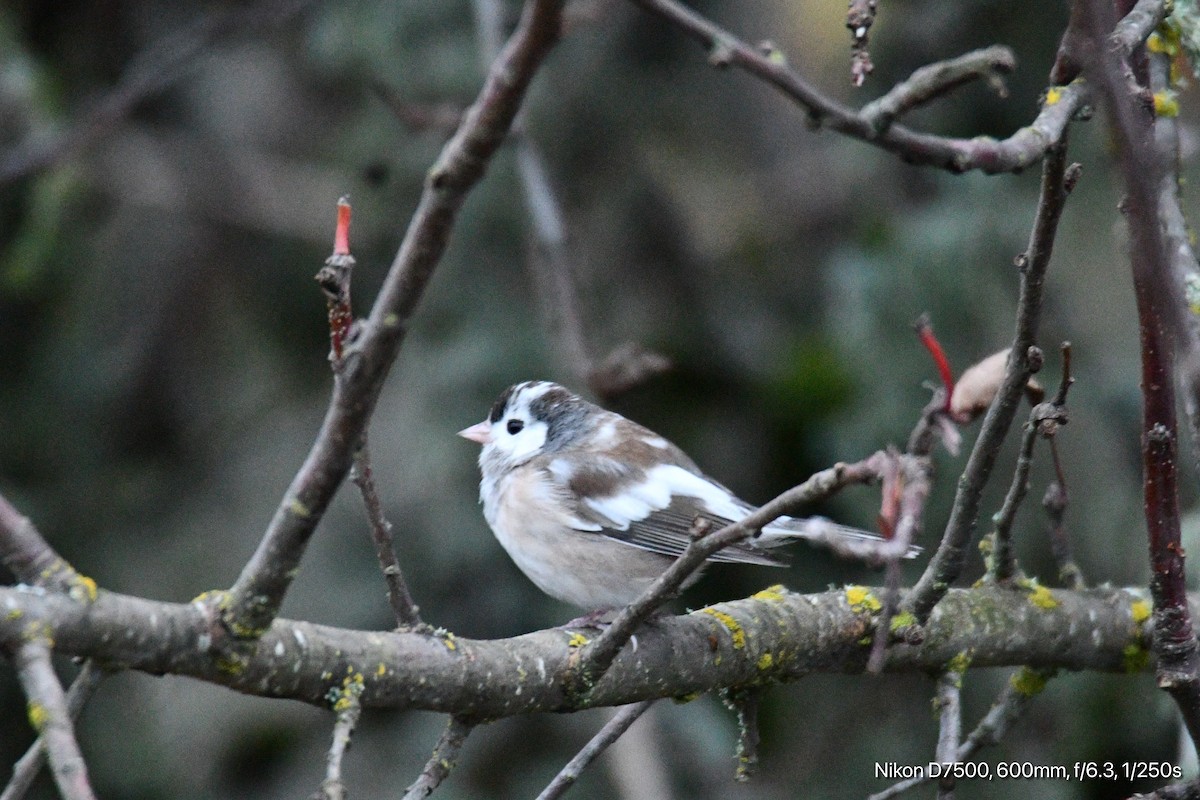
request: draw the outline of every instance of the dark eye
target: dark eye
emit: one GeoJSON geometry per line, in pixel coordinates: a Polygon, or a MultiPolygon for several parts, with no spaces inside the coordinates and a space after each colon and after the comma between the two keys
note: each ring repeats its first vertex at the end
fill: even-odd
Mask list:
{"type": "Polygon", "coordinates": [[[511,435],[515,435],[523,429],[524,425],[524,421],[520,419],[510,419],[507,424],[506,428],[508,433],[511,435]]]}

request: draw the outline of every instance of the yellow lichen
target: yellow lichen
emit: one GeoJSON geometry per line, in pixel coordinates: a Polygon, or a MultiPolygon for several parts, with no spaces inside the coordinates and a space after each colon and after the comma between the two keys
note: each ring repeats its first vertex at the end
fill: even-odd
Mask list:
{"type": "Polygon", "coordinates": [[[765,671],[770,669],[774,664],[774,657],[771,653],[767,652],[761,655],[757,662],[757,667],[759,671],[765,671]]]}
{"type": "Polygon", "coordinates": [[[1179,103],[1174,93],[1167,91],[1160,91],[1153,94],[1154,111],[1157,116],[1164,117],[1174,117],[1178,116],[1180,109],[1179,103]]]}
{"type": "Polygon", "coordinates": [[[42,704],[35,701],[29,701],[27,705],[27,715],[30,723],[34,730],[40,733],[43,729],[48,721],[49,715],[47,710],[42,704]]]}
{"type": "Polygon", "coordinates": [[[1165,24],[1160,26],[1158,30],[1150,35],[1146,41],[1146,47],[1150,52],[1162,54],[1173,58],[1180,53],[1180,37],[1178,28],[1172,25],[1165,24]]]}
{"type": "Polygon", "coordinates": [[[192,599],[191,603],[205,605],[215,601],[219,608],[224,608],[228,603],[228,593],[222,590],[206,590],[192,599]]]}
{"type": "Polygon", "coordinates": [[[894,632],[917,624],[917,618],[910,612],[905,611],[897,613],[891,620],[890,625],[890,630],[894,632]]]}
{"type": "Polygon", "coordinates": [[[573,632],[567,643],[568,647],[575,648],[580,648],[590,643],[589,639],[581,633],[577,632],[573,632]]]}
{"type": "Polygon", "coordinates": [[[24,612],[20,608],[15,608],[7,612],[6,619],[10,621],[16,620],[23,616],[24,612]]]}
{"type": "Polygon", "coordinates": [[[851,610],[858,614],[864,612],[877,613],[882,610],[882,603],[866,587],[858,586],[850,586],[845,588],[845,595],[851,610]]]}
{"type": "Polygon", "coordinates": [[[1014,691],[1026,697],[1032,697],[1042,692],[1049,680],[1045,674],[1027,667],[1022,667],[1010,677],[1009,682],[1014,691]]]}
{"type": "Polygon", "coordinates": [[[376,677],[382,677],[386,675],[387,671],[386,665],[382,662],[380,662],[377,667],[375,673],[376,677]]]}
{"type": "Polygon", "coordinates": [[[216,660],[216,668],[222,673],[227,675],[234,676],[241,674],[246,669],[246,663],[245,659],[235,654],[221,657],[216,660]]]}
{"type": "Polygon", "coordinates": [[[352,667],[348,667],[349,674],[343,679],[341,689],[332,689],[328,696],[331,702],[331,709],[339,713],[350,709],[362,693],[365,687],[365,682],[362,673],[354,671],[352,667]]]}
{"type": "Polygon", "coordinates": [[[1047,89],[1045,97],[1045,106],[1051,106],[1055,105],[1061,101],[1063,94],[1063,88],[1055,86],[1047,89]]]}
{"type": "Polygon", "coordinates": [[[973,651],[969,649],[958,652],[947,664],[945,668],[947,672],[963,673],[968,669],[973,657],[973,651]]]}
{"type": "Polygon", "coordinates": [[[1131,643],[1122,649],[1122,659],[1124,671],[1128,673],[1137,673],[1146,669],[1150,662],[1150,652],[1137,643],[1131,643]]]}
{"type": "Polygon", "coordinates": [[[24,640],[31,642],[40,642],[45,644],[50,647],[54,646],[53,628],[47,622],[40,620],[32,620],[25,625],[24,634],[24,640]]]}
{"type": "Polygon", "coordinates": [[[697,691],[673,697],[673,702],[680,704],[688,703],[698,698],[702,695],[702,692],[697,691]]]}
{"type": "Polygon", "coordinates": [[[247,625],[241,623],[231,619],[224,622],[237,639],[259,639],[266,632],[267,627],[247,625]]]}
{"type": "Polygon", "coordinates": [[[786,588],[780,584],[775,584],[755,593],[752,598],[758,600],[776,602],[783,600],[787,592],[786,588]]]}
{"type": "Polygon", "coordinates": [[[457,650],[456,636],[451,632],[445,630],[442,634],[442,641],[444,645],[448,650],[453,651],[457,650]]]}
{"type": "Polygon", "coordinates": [[[70,597],[78,602],[86,602],[90,603],[96,601],[98,594],[98,589],[95,580],[87,576],[77,574],[68,592],[70,597]]]}
{"type": "Polygon", "coordinates": [[[1054,597],[1052,592],[1047,588],[1035,582],[1031,582],[1028,588],[1030,589],[1029,602],[1038,607],[1047,610],[1055,608],[1059,605],[1059,601],[1054,597]]]}
{"type": "Polygon", "coordinates": [[[1137,599],[1131,605],[1131,613],[1134,624],[1139,625],[1146,621],[1151,615],[1151,606],[1149,602],[1143,599],[1137,599]]]}
{"type": "Polygon", "coordinates": [[[745,631],[737,620],[728,613],[710,607],[700,610],[704,613],[711,615],[720,622],[730,633],[733,645],[735,649],[743,649],[746,644],[746,638],[745,631]]]}
{"type": "Polygon", "coordinates": [[[288,504],[288,509],[293,515],[302,519],[308,518],[311,514],[310,510],[297,498],[292,498],[288,504]]]}

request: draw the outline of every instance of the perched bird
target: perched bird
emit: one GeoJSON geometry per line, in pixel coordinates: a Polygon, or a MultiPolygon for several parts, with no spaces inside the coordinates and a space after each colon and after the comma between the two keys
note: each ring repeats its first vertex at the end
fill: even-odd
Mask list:
{"type": "MultiPolygon", "coordinates": [[[[696,517],[709,519],[714,530],[744,518],[756,509],[704,474],[684,452],[664,438],[614,412],[604,410],[555,383],[534,380],[505,388],[485,420],[458,433],[482,445],[480,498],[488,524],[517,566],[547,595],[587,610],[615,608],[632,602],[686,549],[696,517]]],[[[879,540],[876,535],[813,518],[782,517],[763,528],[761,535],[718,551],[708,560],[784,567],[787,562],[771,549],[796,539],[825,540],[838,538],[879,540]]]]}

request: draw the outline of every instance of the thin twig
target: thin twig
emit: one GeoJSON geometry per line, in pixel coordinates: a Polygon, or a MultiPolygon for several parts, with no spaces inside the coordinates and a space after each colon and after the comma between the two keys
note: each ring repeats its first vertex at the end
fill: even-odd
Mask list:
{"type": "MultiPolygon", "coordinates": [[[[1002,141],[987,137],[963,139],[921,133],[895,123],[880,133],[872,119],[818,91],[776,51],[753,47],[676,0],[632,0],[635,4],[665,19],[710,50],[710,62],[717,66],[736,66],[764,81],[804,108],[815,123],[896,153],[908,163],[934,166],[957,172],[979,169],[987,173],[1018,171],[1037,163],[1051,148],[1062,141],[1068,124],[1087,101],[1088,89],[1082,80],[1055,88],[1053,99],[1044,103],[1036,119],[1002,141]]],[[[1141,0],[1136,9],[1119,25],[1112,38],[1113,45],[1127,53],[1153,30],[1162,13],[1161,0],[1141,0]]]]}
{"type": "Polygon", "coordinates": [[[349,470],[385,380],[405,338],[407,327],[444,251],[459,210],[468,192],[481,180],[490,161],[504,139],[524,99],[529,83],[559,35],[562,0],[527,0],[520,23],[491,70],[475,103],[468,109],[462,124],[427,174],[425,188],[407,232],[353,350],[334,385],[333,396],[320,431],[306,459],[287,490],[255,552],[230,591],[222,616],[225,626],[239,639],[260,637],[275,618],[317,524],[349,470]]]}
{"type": "Polygon", "coordinates": [[[22,583],[62,592],[81,602],[90,602],[96,598],[97,588],[93,580],[77,572],[45,539],[31,520],[14,507],[6,498],[0,495],[0,560],[22,583]]]}
{"type": "Polygon", "coordinates": [[[1017,66],[1015,56],[1010,48],[995,45],[919,68],[906,80],[897,84],[884,95],[864,106],[859,113],[881,132],[903,114],[974,80],[984,80],[998,88],[1002,97],[1004,87],[999,76],[1013,72],[1017,66]]]}
{"type": "MultiPolygon", "coordinates": [[[[939,718],[939,733],[935,753],[936,762],[944,764],[957,762],[957,755],[960,745],[962,721],[961,716],[961,686],[965,669],[961,667],[950,667],[938,676],[934,702],[939,718]]],[[[954,800],[955,779],[952,774],[944,776],[940,779],[937,794],[938,800],[954,800]]]]}
{"type": "Polygon", "coordinates": [[[1085,101],[1086,89],[1081,81],[1063,88],[1056,102],[1044,105],[1036,120],[1003,141],[982,137],[962,139],[925,134],[894,123],[881,132],[875,126],[876,121],[822,93],[797,71],[776,51],[765,52],[746,43],[693,10],[674,0],[631,0],[636,4],[666,19],[703,44],[710,52],[710,62],[717,66],[737,66],[770,84],[806,110],[814,123],[894,152],[910,163],[934,166],[957,172],[979,169],[989,173],[1019,170],[1036,163],[1061,136],[1066,126],[1085,101]]]}
{"type": "Polygon", "coordinates": [[[1195,747],[1200,741],[1200,656],[1187,599],[1184,554],[1181,544],[1177,462],[1178,455],[1174,362],[1175,345],[1186,336],[1175,279],[1160,224],[1159,198],[1163,169],[1153,150],[1144,145],[1153,137],[1153,108],[1147,109],[1141,97],[1129,90],[1124,59],[1100,46],[1111,27],[1112,8],[1099,0],[1083,5],[1096,58],[1084,67],[1104,98],[1127,193],[1124,205],[1130,232],[1130,255],[1141,338],[1143,415],[1142,422],[1143,495],[1152,573],[1150,590],[1154,600],[1154,648],[1158,685],[1174,698],[1195,747]]]}
{"type": "MultiPolygon", "coordinates": [[[[587,383],[592,360],[587,348],[577,294],[572,281],[572,257],[568,247],[564,215],[542,158],[525,128],[522,114],[514,124],[514,141],[518,177],[538,253],[531,259],[531,281],[553,334],[551,338],[561,352],[564,361],[579,383],[587,383]]],[[[478,49],[485,67],[494,60],[502,45],[503,5],[497,0],[473,0],[478,49]]]]}
{"type": "MultiPolygon", "coordinates": [[[[0,794],[0,800],[18,800],[25,796],[46,762],[46,750],[42,739],[40,736],[14,765],[12,776],[8,784],[0,794]]],[[[106,672],[98,667],[91,661],[85,661],[66,694],[67,713],[72,721],[77,720],[87,702],[92,696],[106,672]]]]}
{"type": "Polygon", "coordinates": [[[736,712],[738,720],[737,764],[735,774],[735,781],[744,783],[750,780],[758,763],[758,751],[760,740],[758,714],[763,691],[761,687],[731,689],[723,693],[725,704],[736,712]]]}
{"type": "Polygon", "coordinates": [[[456,764],[461,749],[476,723],[451,715],[448,720],[447,726],[436,744],[430,757],[418,778],[406,790],[402,800],[422,800],[430,795],[450,773],[456,764]]]}
{"type": "Polygon", "coordinates": [[[562,769],[538,796],[536,800],[557,800],[574,784],[585,769],[612,744],[625,733],[632,724],[652,706],[655,701],[649,700],[628,705],[620,709],[562,769]]]}
{"type": "Polygon", "coordinates": [[[375,80],[370,83],[370,89],[384,104],[396,119],[410,131],[433,131],[443,133],[448,136],[456,130],[462,121],[465,109],[461,106],[450,103],[426,104],[407,101],[398,90],[380,80],[375,80]]]}
{"type": "Polygon", "coordinates": [[[342,693],[339,698],[336,721],[333,730],[331,745],[326,758],[326,776],[317,792],[313,795],[312,800],[346,800],[347,791],[342,779],[342,761],[351,744],[351,738],[361,715],[362,708],[357,693],[342,693]]]}
{"type": "Polygon", "coordinates": [[[86,765],[76,740],[66,695],[51,663],[50,645],[39,639],[26,642],[16,649],[13,659],[28,702],[27,709],[30,722],[39,733],[58,789],[64,800],[94,800],[94,795],[89,782],[86,765]]]}
{"type": "MultiPolygon", "coordinates": [[[[1040,693],[1049,679],[1055,675],[1055,670],[1023,667],[1014,673],[987,713],[959,746],[953,760],[961,763],[968,760],[984,747],[997,744],[1028,707],[1031,700],[1040,693]]],[[[920,775],[900,781],[877,793],[870,795],[868,800],[889,800],[908,790],[933,780],[927,771],[923,771],[920,775]]]]}
{"type": "MultiPolygon", "coordinates": [[[[347,351],[353,334],[352,277],[356,262],[351,253],[349,232],[351,219],[351,207],[347,197],[338,200],[333,252],[316,275],[316,279],[327,299],[329,329],[331,346],[330,361],[336,380],[340,381],[347,351]]],[[[421,625],[417,608],[409,591],[395,551],[392,526],[385,516],[373,477],[367,430],[363,430],[359,448],[355,452],[351,478],[360,491],[367,513],[376,554],[388,589],[389,602],[399,628],[421,625]]]]}
{"type": "Polygon", "coordinates": [[[1038,435],[1037,425],[1034,418],[1037,411],[1035,407],[1025,425],[1012,480],[1001,508],[993,518],[994,527],[993,546],[990,568],[990,578],[1001,583],[1013,578],[1019,573],[1012,540],[1012,526],[1018,509],[1029,489],[1029,474],[1032,464],[1033,449],[1038,435]]]}
{"type": "MultiPolygon", "coordinates": [[[[576,258],[569,244],[565,215],[541,153],[526,129],[520,114],[514,124],[513,136],[517,171],[535,245],[535,252],[530,259],[531,281],[549,331],[562,360],[579,384],[584,385],[603,402],[610,400],[669,368],[669,360],[632,343],[617,346],[604,358],[596,358],[589,345],[574,276],[576,258]]],[[[480,52],[486,65],[494,59],[502,41],[503,5],[496,0],[473,0],[480,52]]]]}
{"type": "Polygon", "coordinates": [[[1044,163],[1039,202],[1028,249],[1017,261],[1021,276],[1015,331],[1004,379],[985,415],[981,429],[959,482],[952,510],[937,551],[906,601],[905,606],[923,623],[937,603],[961,573],[968,545],[974,534],[983,493],[1032,371],[1031,359],[1040,319],[1045,274],[1049,265],[1058,224],[1070,186],[1067,182],[1066,135],[1064,130],[1061,140],[1050,149],[1044,163]]]}
{"type": "Polygon", "coordinates": [[[351,477],[360,490],[370,523],[372,538],[388,591],[389,603],[399,627],[404,628],[420,627],[423,623],[419,611],[406,582],[394,547],[393,527],[384,514],[374,479],[366,433],[364,433],[362,444],[355,456],[351,477]]]}
{"type": "Polygon", "coordinates": [[[244,7],[239,6],[221,14],[205,13],[197,20],[160,39],[132,59],[128,68],[112,89],[75,120],[68,131],[48,141],[38,140],[24,143],[0,158],[0,187],[52,166],[84,150],[113,129],[143,101],[162,91],[178,80],[206,53],[225,38],[244,35],[281,25],[313,4],[312,0],[288,0],[244,7]]]}
{"type": "MultiPolygon", "coordinates": [[[[1066,475],[1058,450],[1057,438],[1052,436],[1049,441],[1054,472],[1054,477],[1046,489],[1042,504],[1050,523],[1049,536],[1052,553],[1058,566],[1058,577],[1067,587],[1081,591],[1086,585],[1081,569],[1074,560],[1070,540],[1065,525],[1065,515],[1069,502],[1066,475]]],[[[1062,377],[1053,403],[1056,407],[1065,408],[1067,394],[1074,381],[1071,368],[1071,343],[1063,342],[1061,346],[1062,362],[1062,377]]]]}
{"type": "MultiPolygon", "coordinates": [[[[882,468],[884,507],[890,506],[894,496],[895,518],[890,520],[886,512],[881,511],[884,529],[890,532],[892,542],[907,548],[916,538],[921,529],[926,502],[931,488],[931,463],[929,457],[897,453],[887,450],[889,458],[882,468]]],[[[872,650],[867,663],[868,672],[881,673],[886,664],[888,645],[898,636],[908,641],[910,636],[919,635],[908,626],[900,626],[893,630],[893,623],[900,608],[901,571],[899,565],[899,556],[893,550],[893,556],[887,560],[883,606],[877,618],[872,650]]]]}
{"type": "Polygon", "coordinates": [[[851,31],[852,39],[851,78],[853,85],[857,87],[862,86],[866,77],[874,68],[868,51],[869,41],[869,32],[875,17],[877,6],[877,0],[850,0],[847,16],[846,27],[851,31]]]}

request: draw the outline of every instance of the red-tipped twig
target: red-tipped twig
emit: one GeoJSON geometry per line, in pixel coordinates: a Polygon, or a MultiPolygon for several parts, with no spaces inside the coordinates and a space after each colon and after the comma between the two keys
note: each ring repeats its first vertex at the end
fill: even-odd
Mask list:
{"type": "MultiPolygon", "coordinates": [[[[396,556],[391,524],[385,516],[374,480],[367,433],[364,429],[360,445],[355,454],[351,477],[360,490],[369,519],[374,546],[388,589],[389,601],[398,625],[402,627],[419,625],[421,621],[396,556]]],[[[353,328],[353,315],[351,299],[351,280],[355,260],[351,254],[349,240],[351,207],[346,196],[338,200],[333,253],[325,262],[316,278],[327,298],[331,351],[330,358],[336,375],[340,373],[353,328]]]]}
{"type": "Polygon", "coordinates": [[[351,280],[355,260],[350,251],[349,242],[349,229],[351,217],[351,208],[348,198],[344,196],[337,203],[337,218],[333,251],[315,277],[326,297],[331,346],[330,359],[337,371],[341,368],[353,321],[351,301],[351,280]]]}
{"type": "Polygon", "coordinates": [[[951,406],[954,388],[954,379],[952,369],[941,345],[934,333],[930,319],[927,314],[922,314],[914,324],[914,328],[923,346],[928,350],[938,370],[943,389],[942,410],[948,412],[951,406]]]}

